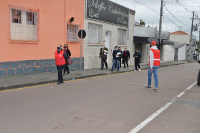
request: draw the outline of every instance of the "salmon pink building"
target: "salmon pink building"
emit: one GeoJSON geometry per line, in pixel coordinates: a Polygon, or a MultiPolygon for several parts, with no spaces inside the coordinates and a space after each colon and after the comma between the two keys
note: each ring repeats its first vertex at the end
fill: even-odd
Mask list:
{"type": "Polygon", "coordinates": [[[27,74],[49,72],[56,72],[57,70],[55,65],[54,54],[58,44],[63,45],[67,43],[72,54],[73,64],[69,66],[71,70],[76,70],[85,67],[82,59],[80,53],[83,53],[81,47],[81,42],[77,34],[79,30],[84,28],[84,0],[21,0],[1,0],[0,3],[0,27],[1,31],[0,34],[0,44],[1,48],[0,53],[0,76],[27,74]]]}

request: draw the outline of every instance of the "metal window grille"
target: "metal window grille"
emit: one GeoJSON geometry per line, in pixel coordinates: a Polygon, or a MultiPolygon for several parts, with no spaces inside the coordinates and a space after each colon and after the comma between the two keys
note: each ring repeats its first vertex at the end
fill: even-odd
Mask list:
{"type": "Polygon", "coordinates": [[[67,24],[67,41],[71,41],[74,42],[79,41],[78,33],[79,29],[80,26],[75,24],[67,24]]]}
{"type": "Polygon", "coordinates": [[[10,9],[10,40],[30,41],[37,41],[39,38],[38,39],[39,22],[38,20],[39,16],[39,10],[29,8],[21,7],[23,6],[11,5],[11,4],[9,5],[10,9]]]}
{"type": "Polygon", "coordinates": [[[120,44],[126,44],[126,30],[122,29],[118,29],[118,44],[122,45],[120,44]]]}
{"type": "Polygon", "coordinates": [[[101,25],[89,23],[88,28],[88,33],[89,43],[101,43],[101,39],[102,27],[101,25]]]}

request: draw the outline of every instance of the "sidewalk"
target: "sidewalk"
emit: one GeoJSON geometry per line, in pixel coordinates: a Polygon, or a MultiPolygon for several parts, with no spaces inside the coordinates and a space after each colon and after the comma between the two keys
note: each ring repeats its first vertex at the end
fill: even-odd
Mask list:
{"type": "MultiPolygon", "coordinates": [[[[3,90],[17,88],[31,86],[43,84],[52,83],[54,82],[55,84],[57,81],[57,73],[41,73],[39,74],[20,75],[8,76],[4,77],[0,77],[0,90],[3,90]]],[[[114,73],[118,73],[115,71],[111,72],[109,67],[106,71],[106,69],[102,70],[98,69],[84,70],[71,71],[70,74],[66,75],[63,76],[65,82],[66,81],[74,79],[72,78],[79,79],[84,78],[97,76],[100,75],[106,75],[114,73]]],[[[184,61],[175,61],[177,62],[162,63],[160,67],[172,66],[173,65],[185,64],[188,62],[184,61]]],[[[134,66],[130,66],[129,68],[125,68],[125,69],[122,67],[119,72],[123,73],[124,72],[132,71],[135,69],[134,66]]],[[[148,68],[148,64],[146,65],[141,65],[141,69],[143,70],[148,68]]]]}

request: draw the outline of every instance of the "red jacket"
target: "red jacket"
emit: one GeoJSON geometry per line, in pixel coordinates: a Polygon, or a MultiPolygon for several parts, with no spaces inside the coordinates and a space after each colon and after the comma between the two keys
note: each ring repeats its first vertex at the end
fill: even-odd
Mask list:
{"type": "Polygon", "coordinates": [[[60,66],[66,64],[66,62],[64,56],[63,57],[64,51],[63,50],[59,52],[59,55],[57,50],[56,52],[55,50],[55,61],[57,66],[60,66]]]}
{"type": "MultiPolygon", "coordinates": [[[[154,57],[154,61],[153,66],[160,66],[160,50],[150,49],[153,53],[154,57]]],[[[149,66],[150,64],[150,57],[149,59],[149,66]]]]}

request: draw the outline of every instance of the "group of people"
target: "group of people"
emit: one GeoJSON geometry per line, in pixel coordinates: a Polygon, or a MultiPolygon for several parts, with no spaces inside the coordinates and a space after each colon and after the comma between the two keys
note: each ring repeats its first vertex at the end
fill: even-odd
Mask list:
{"type": "Polygon", "coordinates": [[[128,69],[128,61],[130,58],[130,53],[125,46],[124,51],[122,51],[120,47],[116,46],[115,45],[115,49],[114,49],[112,54],[113,58],[113,62],[112,69],[109,70],[114,71],[112,70],[117,69],[118,72],[121,67],[121,60],[123,65],[124,63],[124,68],[125,68],[127,67],[128,69]]]}
{"type": "Polygon", "coordinates": [[[71,73],[70,72],[68,66],[67,60],[70,58],[71,54],[70,50],[69,49],[67,44],[64,45],[64,49],[62,49],[62,45],[60,43],[57,47],[57,50],[55,52],[55,62],[57,67],[58,73],[58,80],[57,84],[59,84],[63,83],[63,74],[64,76],[67,70],[67,74],[71,73]],[[64,69],[64,73],[62,74],[63,69],[64,69]]]}
{"type": "Polygon", "coordinates": [[[197,60],[198,56],[198,55],[194,53],[193,55],[193,59],[196,60],[197,60]]]}
{"type": "MultiPolygon", "coordinates": [[[[146,88],[151,88],[151,81],[152,73],[154,74],[155,86],[155,87],[153,90],[157,92],[158,90],[158,77],[157,77],[159,69],[160,63],[160,50],[157,48],[156,43],[155,41],[152,41],[151,44],[152,48],[151,46],[149,53],[149,58],[148,77],[148,86],[147,84],[146,88]]],[[[71,54],[70,50],[68,49],[68,45],[66,44],[64,45],[64,49],[62,49],[62,45],[60,43],[57,47],[57,49],[55,52],[55,61],[57,66],[58,74],[58,80],[57,84],[59,84],[63,83],[63,76],[66,72],[67,70],[67,74],[71,73],[69,71],[67,60],[70,58],[71,54]],[[64,74],[62,74],[63,68],[64,70],[64,74]]],[[[124,51],[122,51],[120,47],[116,46],[115,47],[115,51],[114,49],[112,54],[113,58],[113,64],[111,69],[109,70],[113,71],[116,67],[118,72],[120,67],[121,69],[121,58],[122,60],[122,64],[124,64],[124,68],[128,67],[128,61],[130,58],[130,53],[125,46],[124,51]]],[[[106,69],[108,68],[107,59],[108,51],[108,47],[107,49],[103,43],[102,48],[100,48],[100,52],[99,56],[101,59],[101,69],[99,70],[103,70],[105,64],[106,69]]],[[[137,51],[139,50],[135,50],[133,57],[135,57],[135,71],[137,71],[137,66],[139,69],[140,72],[140,60],[141,54],[137,51]]]]}
{"type": "MultiPolygon", "coordinates": [[[[151,88],[151,81],[152,73],[154,74],[155,86],[155,88],[153,89],[156,93],[158,90],[158,74],[160,63],[160,50],[157,48],[156,43],[155,41],[152,41],[151,44],[152,47],[150,48],[149,55],[149,60],[148,77],[148,86],[147,84],[146,88],[151,88]]],[[[120,47],[116,46],[115,45],[115,49],[114,49],[112,54],[113,58],[113,64],[111,69],[110,70],[112,71],[117,68],[117,70],[118,72],[121,67],[121,58],[122,60],[122,64],[124,64],[124,68],[128,67],[128,62],[130,58],[130,53],[125,46],[124,51],[122,51],[120,47]]],[[[103,43],[102,48],[100,48],[100,52],[99,56],[101,59],[101,66],[100,70],[103,70],[105,64],[106,69],[108,68],[107,59],[108,51],[108,47],[107,49],[103,43]]],[[[139,69],[140,72],[140,59],[141,55],[137,49],[136,49],[134,54],[133,56],[135,59],[135,71],[137,71],[137,66],[139,69]]]]}
{"type": "MultiPolygon", "coordinates": [[[[113,50],[113,66],[111,70],[113,71],[114,67],[116,70],[116,67],[119,72],[119,66],[121,69],[121,59],[123,59],[122,62],[123,65],[124,63],[124,67],[125,69],[127,65],[128,68],[128,61],[130,58],[130,54],[128,50],[127,51],[127,47],[126,49],[125,47],[123,52],[119,46],[119,49],[117,45],[115,48],[115,50],[113,50]]],[[[108,66],[106,59],[107,60],[108,51],[108,47],[107,49],[103,43],[102,48],[100,48],[100,51],[99,58],[101,58],[101,66],[100,70],[103,70],[104,67],[104,63],[107,70],[108,66]]]]}
{"type": "MultiPolygon", "coordinates": [[[[125,46],[124,51],[121,50],[121,47],[115,46],[115,49],[114,49],[112,54],[113,58],[113,62],[112,69],[109,70],[114,71],[112,70],[117,69],[118,72],[121,67],[121,64],[124,64],[124,68],[128,67],[128,62],[130,58],[130,53],[125,46]]],[[[101,66],[100,70],[103,70],[104,66],[105,63],[106,70],[108,68],[107,59],[108,51],[108,47],[107,49],[103,43],[102,48],[100,48],[100,52],[99,56],[101,59],[101,66]]],[[[136,72],[138,67],[140,72],[140,60],[141,54],[137,51],[139,50],[135,50],[135,52],[133,56],[135,59],[135,70],[136,72]]]]}

